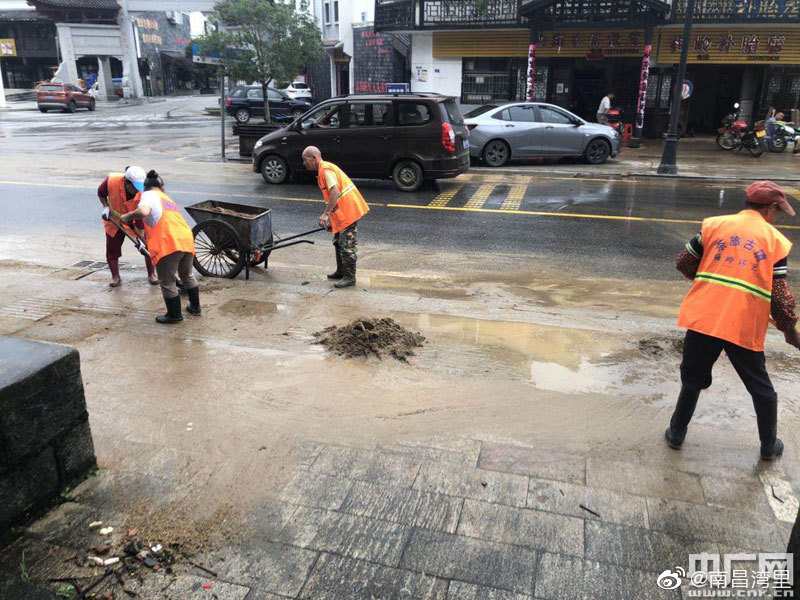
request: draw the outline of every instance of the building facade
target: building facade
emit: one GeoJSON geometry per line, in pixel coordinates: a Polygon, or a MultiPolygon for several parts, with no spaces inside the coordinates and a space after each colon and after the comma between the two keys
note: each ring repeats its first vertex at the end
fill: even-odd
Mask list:
{"type": "Polygon", "coordinates": [[[31,89],[37,82],[49,79],[58,67],[58,56],[56,40],[56,31],[54,23],[32,10],[16,10],[14,11],[0,11],[0,39],[11,39],[15,41],[16,56],[3,58],[2,73],[3,83],[6,88],[31,89]]]}
{"type": "Polygon", "coordinates": [[[145,95],[153,96],[174,94],[182,89],[186,89],[191,79],[191,62],[186,53],[187,47],[191,45],[191,28],[188,14],[180,12],[143,12],[131,14],[133,18],[140,75],[145,95]]]}
{"type": "MultiPolygon", "coordinates": [[[[602,3],[577,0],[376,0],[376,29],[381,32],[400,33],[411,36],[411,88],[415,91],[434,91],[456,96],[465,107],[494,102],[520,101],[530,97],[560,105],[592,121],[601,98],[609,91],[615,92],[615,105],[621,108],[626,122],[636,123],[638,113],[643,115],[644,135],[659,136],[667,127],[684,17],[684,0],[677,0],[672,6],[653,0],[614,0],[602,3]],[[529,57],[533,48],[533,75],[529,82],[529,57]]],[[[762,118],[770,104],[787,111],[800,103],[800,19],[797,0],[763,3],[734,0],[697,0],[687,76],[689,95],[682,108],[681,129],[699,132],[712,132],[737,100],[742,106],[742,116],[748,120],[762,118]]]]}

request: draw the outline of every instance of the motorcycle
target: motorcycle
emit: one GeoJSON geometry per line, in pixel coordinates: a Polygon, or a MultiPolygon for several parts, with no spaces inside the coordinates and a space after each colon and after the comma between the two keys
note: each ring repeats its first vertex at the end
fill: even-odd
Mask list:
{"type": "Polygon", "coordinates": [[[771,152],[780,153],[785,151],[789,143],[794,143],[799,134],[795,128],[784,122],[778,121],[773,124],[773,134],[768,145],[771,152]]]}
{"type": "Polygon", "coordinates": [[[734,110],[722,119],[722,126],[718,130],[718,134],[716,137],[716,143],[721,150],[731,151],[740,146],[740,140],[741,134],[747,129],[747,123],[739,118],[739,103],[734,103],[734,110]]]}
{"type": "Polygon", "coordinates": [[[735,149],[740,151],[743,147],[748,149],[752,156],[757,157],[761,156],[767,149],[766,137],[766,131],[763,121],[747,127],[743,133],[739,136],[739,146],[735,149]]]}

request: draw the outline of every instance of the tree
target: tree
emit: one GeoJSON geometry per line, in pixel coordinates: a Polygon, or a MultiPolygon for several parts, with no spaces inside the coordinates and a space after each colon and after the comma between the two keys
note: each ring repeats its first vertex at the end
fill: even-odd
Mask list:
{"type": "Polygon", "coordinates": [[[222,0],[216,4],[215,10],[210,19],[217,29],[199,40],[202,53],[216,53],[221,59],[220,73],[238,80],[261,83],[264,98],[265,122],[270,121],[267,87],[271,80],[292,81],[308,62],[319,60],[324,54],[320,32],[311,16],[304,12],[297,12],[295,6],[267,0],[222,0]]]}

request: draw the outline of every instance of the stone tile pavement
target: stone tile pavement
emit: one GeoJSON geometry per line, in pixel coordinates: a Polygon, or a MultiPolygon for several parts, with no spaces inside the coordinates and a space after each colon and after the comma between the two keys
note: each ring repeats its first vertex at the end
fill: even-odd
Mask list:
{"type": "MultiPolygon", "coordinates": [[[[790,509],[773,509],[775,483],[781,491],[781,503],[798,508],[780,465],[759,463],[755,455],[718,452],[705,463],[690,448],[684,455],[650,453],[637,456],[569,453],[491,441],[459,439],[448,445],[405,444],[359,448],[311,443],[286,484],[275,490],[265,481],[263,500],[247,515],[242,542],[204,551],[194,560],[217,573],[217,577],[184,563],[172,573],[150,573],[135,590],[137,598],[206,598],[260,600],[312,599],[317,600],[460,600],[681,599],[681,590],[660,590],[655,581],[662,571],[688,565],[688,554],[749,549],[758,552],[784,552],[791,527],[790,509]]],[[[70,500],[37,522],[0,555],[0,585],[19,576],[21,550],[26,550],[26,570],[32,582],[87,574],[86,568],[74,567],[74,555],[96,542],[86,524],[99,518],[125,531],[127,515],[116,512],[103,475],[86,481],[70,495],[70,500]]]]}

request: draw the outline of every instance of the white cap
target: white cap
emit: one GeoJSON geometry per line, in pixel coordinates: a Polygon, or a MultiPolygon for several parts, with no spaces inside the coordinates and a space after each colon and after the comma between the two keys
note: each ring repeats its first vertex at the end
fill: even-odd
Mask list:
{"type": "Polygon", "coordinates": [[[139,192],[144,191],[144,183],[146,176],[145,171],[140,166],[129,166],[125,172],[125,179],[131,182],[131,183],[139,192]]]}

